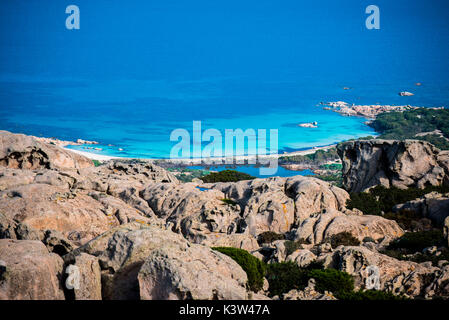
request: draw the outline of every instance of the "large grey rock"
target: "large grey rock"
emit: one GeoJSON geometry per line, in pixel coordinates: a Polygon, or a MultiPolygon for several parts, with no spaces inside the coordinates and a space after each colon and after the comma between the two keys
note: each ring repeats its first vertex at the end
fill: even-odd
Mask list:
{"type": "Polygon", "coordinates": [[[287,257],[286,261],[289,261],[294,262],[301,268],[307,267],[309,265],[317,259],[317,256],[309,250],[305,249],[299,249],[295,251],[292,254],[287,257]]]}
{"type": "Polygon", "coordinates": [[[65,299],[61,282],[63,267],[63,260],[57,255],[49,252],[43,243],[39,241],[3,239],[0,242],[0,259],[3,263],[0,267],[0,300],[61,300],[65,299]]]}
{"type": "Polygon", "coordinates": [[[441,269],[424,264],[420,264],[415,262],[399,260],[390,257],[364,247],[346,247],[340,246],[331,253],[324,254],[318,257],[318,261],[325,261],[324,266],[334,268],[338,270],[346,272],[354,276],[356,289],[365,289],[367,285],[367,278],[371,276],[367,268],[374,265],[379,270],[380,290],[388,291],[394,294],[403,294],[412,297],[423,296],[429,284],[427,278],[432,277],[441,273],[441,269]]]}
{"type": "Polygon", "coordinates": [[[256,179],[249,181],[242,181],[235,183],[228,183],[206,184],[205,186],[222,191],[226,197],[236,201],[243,209],[243,216],[248,224],[254,223],[257,234],[266,231],[271,231],[282,233],[289,231],[293,224],[298,224],[315,213],[319,212],[326,208],[332,208],[338,210],[343,210],[347,199],[349,198],[349,194],[345,191],[319,179],[308,177],[297,176],[288,178],[281,178],[277,177],[264,179],[256,179]]]}
{"type": "Polygon", "coordinates": [[[86,252],[97,256],[102,270],[102,293],[103,299],[137,299],[141,298],[162,299],[171,298],[204,297],[206,291],[208,297],[246,299],[246,273],[230,258],[212,250],[205,246],[190,243],[181,235],[157,226],[134,223],[122,225],[97,237],[78,249],[73,253],[86,252]],[[157,268],[149,274],[143,270],[144,263],[150,265],[151,261],[151,268],[157,268]],[[155,278],[168,280],[160,287],[155,278]],[[164,269],[161,265],[156,266],[159,262],[171,270],[164,269]],[[151,290],[147,288],[157,285],[157,289],[151,290]],[[177,292],[170,293],[172,289],[177,292]],[[152,261],[149,257],[153,257],[152,261]]]}
{"type": "Polygon", "coordinates": [[[165,246],[152,252],[140,270],[138,276],[141,299],[148,300],[184,299],[205,300],[242,300],[247,299],[247,293],[245,288],[247,280],[246,274],[236,262],[229,257],[204,246],[198,245],[192,245],[188,247],[171,247],[165,246]]]}
{"type": "Polygon", "coordinates": [[[101,275],[101,271],[97,256],[96,257],[82,252],[77,255],[68,255],[64,257],[65,263],[68,265],[72,265],[78,268],[80,277],[79,280],[79,288],[73,288],[73,298],[76,300],[102,300],[101,275]]]}
{"type": "Polygon", "coordinates": [[[346,142],[337,146],[337,150],[343,162],[343,184],[346,190],[353,192],[361,192],[378,185],[382,185],[386,187],[397,187],[403,189],[409,187],[415,187],[422,188],[428,185],[438,186],[447,181],[449,156],[445,153],[440,154],[440,150],[427,142],[419,140],[406,140],[402,141],[373,139],[375,140],[359,140],[346,142]]]}
{"type": "Polygon", "coordinates": [[[395,238],[402,236],[404,232],[399,226],[396,221],[383,218],[379,216],[365,215],[348,215],[334,209],[328,209],[305,220],[296,230],[295,235],[295,240],[303,239],[312,244],[319,244],[332,236],[342,232],[349,232],[356,238],[361,241],[367,236],[375,240],[379,240],[388,236],[395,238]]]}
{"type": "Polygon", "coordinates": [[[220,190],[214,190],[200,191],[195,184],[188,183],[184,184],[160,183],[149,185],[142,193],[142,197],[147,200],[149,205],[155,213],[157,217],[164,219],[171,225],[173,230],[182,234],[188,239],[199,244],[214,235],[218,236],[236,233],[242,220],[240,206],[231,204],[224,202],[225,196],[220,190]]]}
{"type": "Polygon", "coordinates": [[[415,212],[419,214],[423,217],[431,220],[438,225],[443,225],[444,221],[449,215],[449,194],[442,194],[435,192],[427,194],[420,198],[401,204],[397,205],[393,208],[393,212],[397,212],[403,210],[410,210],[415,212]]]}

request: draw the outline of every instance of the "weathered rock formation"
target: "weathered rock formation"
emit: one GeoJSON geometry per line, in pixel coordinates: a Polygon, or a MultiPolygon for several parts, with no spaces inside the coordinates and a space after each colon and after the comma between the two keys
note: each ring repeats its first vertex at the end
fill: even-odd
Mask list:
{"type": "Polygon", "coordinates": [[[54,145],[42,143],[32,137],[21,134],[15,134],[5,131],[0,131],[0,166],[18,169],[37,169],[44,168],[46,169],[59,168],[80,169],[94,166],[92,161],[87,158],[65,150],[54,145]]]}
{"type": "Polygon", "coordinates": [[[63,261],[58,255],[49,252],[43,243],[39,241],[35,241],[4,239],[0,239],[0,300],[61,300],[65,299],[61,281],[63,268],[63,261]]]}
{"type": "Polygon", "coordinates": [[[382,185],[386,187],[392,186],[403,189],[409,187],[415,187],[422,188],[429,185],[436,186],[447,182],[449,174],[448,168],[449,162],[449,154],[446,152],[442,152],[428,142],[417,140],[408,140],[402,141],[373,139],[375,140],[361,140],[346,142],[337,146],[337,150],[342,160],[343,166],[343,183],[346,190],[353,192],[361,192],[378,185],[382,185]]]}
{"type": "Polygon", "coordinates": [[[369,275],[367,268],[372,265],[379,269],[380,289],[391,292],[395,294],[403,294],[410,297],[430,297],[437,293],[444,296],[449,296],[449,287],[442,279],[449,279],[449,266],[442,268],[433,267],[427,263],[419,263],[408,261],[401,261],[369,249],[364,247],[345,247],[341,246],[330,253],[324,254],[318,257],[317,261],[323,261],[325,266],[334,268],[348,273],[354,276],[356,288],[365,289],[369,275]]]}
{"type": "MultiPolygon", "coordinates": [[[[267,285],[262,293],[248,292],[246,274],[234,260],[209,248],[216,246],[241,248],[268,262],[292,261],[303,268],[317,261],[355,275],[358,287],[362,287],[366,279],[364,267],[375,264],[381,269],[382,289],[415,296],[449,295],[447,287],[449,268],[396,260],[378,253],[391,239],[401,236],[403,231],[396,222],[377,216],[371,216],[344,207],[350,194],[317,178],[301,177],[257,179],[232,183],[201,184],[197,183],[180,183],[172,174],[150,162],[114,160],[95,168],[86,158],[26,136],[0,132],[0,299],[65,299],[87,300],[110,299],[267,299],[267,285]],[[339,247],[333,250],[327,239],[341,232],[348,232],[360,240],[370,238],[377,243],[365,243],[359,247],[339,247]],[[266,231],[281,233],[288,238],[260,246],[256,236],[266,231]],[[74,270],[79,271],[79,285],[72,289],[66,286],[67,275],[74,270]],[[306,239],[299,249],[291,253],[291,241],[306,239]]],[[[370,143],[341,149],[346,158],[355,150],[357,164],[347,159],[346,181],[356,188],[387,180],[389,185],[443,183],[448,169],[447,156],[427,144],[419,142],[382,142],[380,146],[370,143]],[[391,167],[392,175],[380,174],[391,167]],[[370,173],[356,173],[366,167],[370,173]],[[373,172],[369,164],[376,165],[373,172]]],[[[427,217],[443,222],[445,217],[444,197],[438,197],[438,205],[428,196],[418,206],[425,208],[427,217]]],[[[316,292],[311,286],[305,290],[288,292],[283,299],[332,299],[332,295],[316,292]]]]}
{"type": "Polygon", "coordinates": [[[333,235],[343,232],[348,232],[361,241],[367,236],[375,240],[382,239],[386,237],[396,238],[402,236],[404,232],[399,226],[396,221],[385,219],[379,216],[363,215],[348,215],[333,209],[328,209],[303,221],[296,231],[295,239],[303,239],[312,244],[318,244],[329,238],[333,235]]]}
{"type": "Polygon", "coordinates": [[[393,208],[393,212],[397,212],[403,210],[408,210],[413,211],[419,214],[423,217],[431,220],[437,225],[443,225],[444,221],[449,215],[449,194],[441,194],[436,192],[432,192],[427,194],[420,198],[401,204],[397,205],[393,208]]]}

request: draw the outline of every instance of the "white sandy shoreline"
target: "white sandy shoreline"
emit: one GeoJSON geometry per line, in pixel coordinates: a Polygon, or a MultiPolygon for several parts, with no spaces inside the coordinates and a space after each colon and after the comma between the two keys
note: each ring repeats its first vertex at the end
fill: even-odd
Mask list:
{"type": "MultiPolygon", "coordinates": [[[[132,159],[146,161],[164,161],[172,163],[189,164],[199,164],[207,160],[214,160],[216,161],[221,160],[223,161],[227,159],[225,157],[219,158],[208,159],[202,158],[178,159],[162,158],[131,158],[110,156],[104,155],[100,155],[92,152],[82,151],[65,147],[61,147],[64,149],[78,154],[86,157],[92,160],[107,161],[115,159],[132,160],[132,159]]],[[[265,155],[258,158],[271,159],[275,159],[280,157],[301,155],[302,156],[314,153],[319,150],[327,150],[331,148],[336,146],[336,144],[331,144],[331,145],[319,147],[314,147],[304,150],[297,151],[280,154],[265,155]]],[[[249,156],[238,156],[233,159],[237,160],[242,161],[254,160],[257,156],[251,155],[249,156]]]]}

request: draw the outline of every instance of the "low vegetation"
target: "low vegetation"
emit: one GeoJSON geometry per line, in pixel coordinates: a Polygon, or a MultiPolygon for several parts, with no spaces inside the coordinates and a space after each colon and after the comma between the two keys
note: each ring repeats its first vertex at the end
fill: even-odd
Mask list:
{"type": "Polygon", "coordinates": [[[285,241],[284,245],[286,250],[286,256],[288,256],[294,252],[299,249],[302,249],[302,244],[306,243],[305,242],[305,240],[301,239],[294,241],[289,240],[285,241]]]}
{"type": "Polygon", "coordinates": [[[225,198],[220,200],[226,204],[231,205],[235,205],[238,203],[234,201],[235,200],[225,198]]]}
{"type": "Polygon", "coordinates": [[[296,164],[321,165],[327,162],[337,160],[339,159],[336,148],[332,147],[327,150],[317,150],[315,153],[304,155],[284,156],[279,158],[279,164],[296,164]]]}
{"type": "Polygon", "coordinates": [[[378,132],[382,134],[378,138],[387,139],[415,139],[426,140],[443,150],[449,149],[449,141],[446,139],[449,138],[449,109],[437,109],[419,108],[419,109],[402,112],[394,112],[379,114],[376,119],[370,125],[378,132]],[[441,132],[442,136],[432,134],[419,137],[416,137],[416,134],[428,132],[433,132],[438,129],[441,132]]]}
{"type": "Polygon", "coordinates": [[[391,242],[388,248],[391,249],[404,249],[410,252],[414,252],[421,251],[427,247],[436,246],[441,246],[444,242],[444,236],[442,230],[430,230],[432,231],[408,232],[401,237],[391,242]]]}
{"type": "Polygon", "coordinates": [[[224,171],[217,172],[213,172],[205,176],[201,176],[201,180],[206,183],[225,182],[235,182],[243,180],[251,180],[256,178],[248,174],[233,170],[222,170],[224,171]]]}
{"type": "Polygon", "coordinates": [[[350,198],[347,202],[347,206],[349,209],[358,208],[366,214],[375,215],[382,215],[382,212],[387,213],[391,211],[394,206],[424,196],[424,195],[433,191],[444,193],[449,192],[449,186],[430,186],[423,189],[413,188],[409,188],[405,190],[399,189],[394,187],[388,188],[381,186],[377,186],[368,192],[356,192],[350,193],[350,198]]]}
{"type": "Polygon", "coordinates": [[[246,273],[248,278],[248,286],[252,291],[257,292],[261,290],[263,286],[264,276],[266,271],[266,267],[264,263],[260,260],[255,257],[248,252],[244,250],[235,248],[227,247],[214,247],[212,249],[222,253],[230,257],[238,263],[246,273]]]}
{"type": "Polygon", "coordinates": [[[360,245],[360,241],[351,234],[352,233],[346,232],[342,232],[331,236],[327,241],[331,244],[332,248],[335,248],[341,245],[346,246],[356,246],[360,245]]]}
{"type": "Polygon", "coordinates": [[[165,170],[172,172],[176,172],[175,176],[179,181],[184,182],[191,182],[195,179],[198,178],[198,179],[211,173],[207,170],[196,169],[182,168],[168,168],[165,170]]]}
{"type": "Polygon", "coordinates": [[[98,160],[93,159],[92,161],[95,167],[97,167],[101,165],[102,163],[98,160]]]}
{"type": "Polygon", "coordinates": [[[267,232],[262,232],[262,233],[258,235],[258,239],[257,240],[259,245],[261,245],[267,243],[271,243],[274,241],[279,240],[283,240],[285,239],[285,235],[270,231],[265,231],[267,232]]]}

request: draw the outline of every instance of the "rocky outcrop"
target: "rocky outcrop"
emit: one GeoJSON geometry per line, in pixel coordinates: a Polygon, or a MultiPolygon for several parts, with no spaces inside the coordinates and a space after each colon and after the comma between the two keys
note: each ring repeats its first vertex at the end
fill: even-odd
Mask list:
{"type": "Polygon", "coordinates": [[[63,300],[65,298],[61,282],[63,266],[63,260],[57,255],[49,252],[43,243],[39,241],[16,240],[8,239],[0,239],[0,300],[63,300]]]}
{"type": "Polygon", "coordinates": [[[301,249],[294,251],[292,254],[287,257],[286,261],[288,261],[295,262],[299,267],[304,268],[311,264],[313,262],[317,259],[317,256],[309,250],[305,249],[301,249]]]}
{"type": "Polygon", "coordinates": [[[397,205],[393,208],[393,212],[398,212],[402,210],[408,210],[413,211],[419,214],[423,217],[432,220],[435,224],[440,226],[444,224],[444,220],[449,216],[449,194],[442,194],[435,192],[427,194],[420,198],[401,204],[397,205]]]}
{"type": "Polygon", "coordinates": [[[305,220],[297,229],[295,235],[295,240],[303,239],[312,244],[319,244],[332,236],[342,232],[348,232],[361,241],[367,236],[376,240],[382,239],[386,237],[396,238],[401,236],[404,232],[399,226],[396,221],[386,219],[379,216],[363,215],[348,215],[334,209],[328,209],[305,220]]]}
{"type": "Polygon", "coordinates": [[[417,140],[408,140],[402,141],[373,139],[375,140],[361,140],[346,142],[337,146],[337,150],[343,162],[343,184],[346,190],[353,192],[361,192],[378,185],[401,188],[415,187],[422,188],[428,185],[438,186],[446,182],[448,178],[449,173],[448,169],[449,157],[447,153],[443,153],[428,142],[417,140]]]}
{"type": "Polygon", "coordinates": [[[134,221],[140,221],[146,223],[157,218],[145,200],[140,197],[140,192],[146,185],[157,182],[170,181],[173,185],[179,182],[163,169],[149,163],[127,163],[116,161],[103,166],[88,168],[75,171],[71,170],[55,169],[22,170],[6,168],[0,169],[0,211],[8,221],[7,225],[0,222],[0,238],[3,232],[14,238],[11,229],[12,224],[22,223],[34,230],[43,231],[49,229],[61,232],[67,239],[79,245],[117,225],[134,221]]]}
{"type": "Polygon", "coordinates": [[[94,256],[84,253],[80,253],[77,255],[65,255],[65,262],[68,266],[72,265],[78,268],[79,272],[79,286],[71,290],[67,290],[74,300],[101,300],[102,298],[101,275],[101,271],[98,259],[94,256]]]}
{"type": "Polygon", "coordinates": [[[165,220],[172,228],[172,230],[183,234],[186,238],[194,242],[200,243],[205,240],[207,235],[218,234],[232,234],[239,231],[239,224],[242,219],[240,206],[235,204],[224,202],[225,196],[220,190],[211,190],[201,191],[197,189],[195,184],[175,184],[153,184],[148,186],[141,194],[142,198],[148,201],[148,204],[152,209],[156,216],[165,220]]]}
{"type": "Polygon", "coordinates": [[[302,290],[296,290],[294,289],[283,295],[283,300],[337,300],[333,295],[333,294],[326,291],[326,292],[322,293],[318,292],[315,289],[316,280],[312,278],[310,278],[307,287],[302,290]]]}
{"type": "Polygon", "coordinates": [[[97,256],[101,267],[103,299],[186,299],[190,298],[199,299],[246,299],[247,295],[245,287],[247,279],[246,274],[235,261],[205,246],[190,243],[180,235],[159,227],[133,223],[118,227],[94,239],[73,253],[86,252],[97,256]]]}
{"type": "Polygon", "coordinates": [[[256,233],[260,233],[264,231],[285,232],[290,231],[292,224],[297,224],[312,215],[326,208],[333,208],[337,210],[344,210],[346,201],[349,197],[347,192],[326,182],[315,178],[299,176],[288,178],[280,178],[256,179],[249,181],[242,181],[235,183],[227,183],[207,184],[204,186],[223,191],[226,197],[238,203],[243,209],[243,216],[247,225],[251,223],[255,225],[256,233]]]}
{"type": "Polygon", "coordinates": [[[15,134],[5,131],[0,131],[0,166],[18,169],[39,169],[43,168],[48,169],[59,168],[80,169],[94,166],[91,160],[82,156],[68,151],[57,146],[40,142],[32,137],[21,134],[15,134]]]}
{"type": "Polygon", "coordinates": [[[190,299],[199,300],[242,300],[247,299],[247,293],[245,288],[247,280],[246,274],[234,260],[227,256],[200,245],[193,245],[189,247],[170,248],[165,246],[152,252],[143,265],[139,272],[138,277],[140,292],[140,298],[144,300],[190,299]]]}
{"type": "Polygon", "coordinates": [[[345,247],[341,246],[332,252],[319,256],[317,260],[324,262],[324,267],[331,267],[348,273],[354,276],[356,289],[365,289],[372,274],[368,271],[370,266],[378,269],[379,285],[378,290],[382,290],[390,292],[397,295],[402,294],[411,297],[423,297],[430,298],[437,293],[441,296],[449,296],[449,291],[445,291],[444,280],[449,277],[449,268],[440,269],[436,267],[432,267],[429,263],[419,263],[395,259],[364,247],[345,247]]]}

